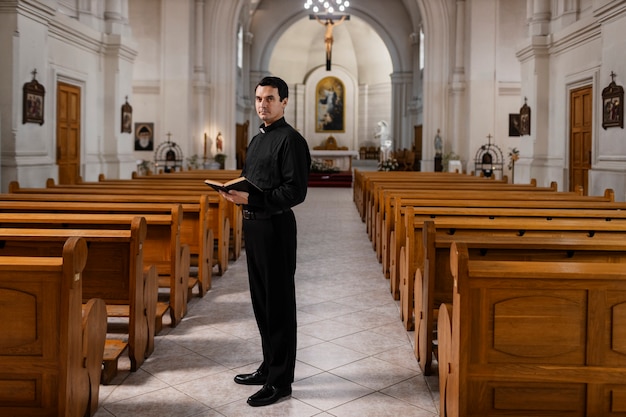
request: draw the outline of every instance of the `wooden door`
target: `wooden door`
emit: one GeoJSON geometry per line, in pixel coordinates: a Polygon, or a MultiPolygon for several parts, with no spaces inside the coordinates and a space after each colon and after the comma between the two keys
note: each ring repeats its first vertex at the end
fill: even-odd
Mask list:
{"type": "Polygon", "coordinates": [[[56,156],[56,160],[58,167],[58,184],[76,184],[79,177],[80,157],[81,108],[81,91],[80,87],[60,82],[57,84],[57,116],[56,143],[57,149],[56,156]]]}
{"type": "Polygon", "coordinates": [[[581,187],[584,195],[588,195],[588,173],[591,168],[592,152],[592,112],[593,94],[592,87],[585,87],[570,91],[570,137],[569,186],[570,191],[574,191],[581,187]]]}
{"type": "Polygon", "coordinates": [[[421,171],[422,149],[422,125],[414,126],[414,147],[415,157],[414,170],[421,171]]]}
{"type": "Polygon", "coordinates": [[[245,161],[248,142],[249,121],[247,121],[243,124],[236,124],[236,169],[242,169],[245,161]]]}

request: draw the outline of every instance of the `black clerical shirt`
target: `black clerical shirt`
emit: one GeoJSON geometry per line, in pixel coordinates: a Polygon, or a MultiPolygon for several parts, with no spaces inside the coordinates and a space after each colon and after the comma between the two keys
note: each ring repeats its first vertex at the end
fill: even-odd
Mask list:
{"type": "Polygon", "coordinates": [[[282,210],[286,210],[304,201],[306,196],[308,179],[311,162],[311,158],[307,143],[300,133],[288,124],[283,117],[268,126],[262,125],[258,134],[254,136],[247,150],[245,166],[242,171],[242,175],[261,188],[263,193],[251,193],[248,198],[248,204],[245,208],[249,210],[270,213],[282,210]]]}

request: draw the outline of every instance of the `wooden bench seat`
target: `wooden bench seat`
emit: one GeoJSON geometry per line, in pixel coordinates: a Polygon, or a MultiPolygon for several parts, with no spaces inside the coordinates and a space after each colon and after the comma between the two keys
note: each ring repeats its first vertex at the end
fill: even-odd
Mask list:
{"type": "Polygon", "coordinates": [[[583,259],[593,251],[595,259],[601,259],[598,253],[602,250],[605,262],[626,262],[626,249],[620,240],[626,241],[626,218],[608,221],[604,218],[557,218],[551,219],[525,216],[518,217],[485,219],[469,218],[458,218],[414,219],[415,230],[401,254],[401,317],[407,329],[416,328],[416,355],[425,374],[429,374],[432,358],[432,334],[436,305],[451,301],[451,279],[446,267],[448,249],[452,240],[467,240],[473,249],[482,253],[488,258],[496,259],[504,253],[509,257],[519,256],[525,259],[583,259]],[[615,249],[610,251],[605,248],[612,245],[615,249]]]}
{"type": "Polygon", "coordinates": [[[118,230],[96,229],[62,229],[0,228],[0,256],[61,256],[65,241],[71,237],[80,237],[85,240],[89,248],[86,264],[82,272],[83,278],[82,287],[83,303],[93,298],[101,299],[106,303],[107,317],[123,317],[128,319],[126,342],[108,339],[106,343],[117,347],[117,353],[111,358],[107,358],[112,349],[108,345],[105,351],[105,366],[102,381],[107,384],[115,374],[107,368],[117,369],[117,359],[124,350],[128,351],[132,371],[136,371],[154,350],[155,321],[157,309],[158,287],[156,269],[152,266],[144,266],[143,257],[143,247],[147,229],[146,220],[142,217],[136,217],[129,225],[128,229],[118,230]]]}
{"type": "Polygon", "coordinates": [[[0,338],[0,416],[69,416],[73,417],[94,416],[98,407],[100,378],[107,324],[106,307],[101,299],[90,299],[83,311],[82,272],[87,260],[87,245],[84,239],[73,236],[66,241],[60,257],[20,257],[0,256],[0,315],[4,318],[0,338]]]}
{"type": "Polygon", "coordinates": [[[518,207],[529,208],[538,207],[572,209],[586,208],[619,209],[626,208],[625,203],[614,203],[614,191],[608,188],[602,196],[585,196],[578,192],[535,193],[531,191],[483,191],[479,192],[460,190],[430,191],[410,191],[382,190],[379,202],[380,219],[377,225],[380,231],[381,248],[389,243],[389,236],[396,227],[402,227],[404,207],[408,206],[431,207],[490,207],[497,203],[498,207],[505,207],[514,208],[518,207]]]}
{"type": "Polygon", "coordinates": [[[537,207],[554,208],[615,208],[626,207],[624,204],[608,206],[604,203],[613,202],[613,190],[606,190],[604,195],[600,197],[588,197],[578,193],[568,192],[547,192],[492,190],[483,190],[478,193],[474,190],[459,189],[440,191],[410,191],[402,192],[395,190],[384,191],[381,197],[381,209],[375,224],[375,230],[372,238],[375,239],[378,259],[383,265],[383,272],[389,278],[389,265],[391,260],[397,263],[397,249],[392,257],[390,253],[392,247],[391,236],[394,235],[394,249],[402,246],[405,238],[403,231],[403,218],[406,206],[429,207],[504,207],[514,208],[518,207],[531,208],[537,207]]]}
{"type": "Polygon", "coordinates": [[[533,417],[546,416],[577,416],[590,417],[622,415],[626,409],[626,341],[623,330],[626,326],[626,271],[621,264],[586,262],[482,261],[472,258],[460,240],[452,246],[450,260],[454,283],[452,307],[444,304],[440,309],[438,325],[440,334],[439,348],[440,352],[439,381],[442,417],[480,416],[491,417],[509,415],[533,417]]]}
{"type": "MultiPolygon", "coordinates": [[[[211,204],[218,204],[222,214],[230,226],[230,231],[232,259],[237,260],[240,255],[242,247],[242,220],[240,207],[221,198],[218,193],[204,183],[205,177],[196,175],[191,177],[178,175],[159,174],[129,179],[105,179],[103,175],[99,175],[99,182],[81,182],[75,185],[55,185],[53,181],[48,180],[47,188],[72,187],[108,187],[139,188],[142,193],[151,190],[156,192],[167,191],[198,193],[209,196],[211,204]]],[[[225,175],[215,178],[223,182],[236,178],[229,175],[225,175]]],[[[220,276],[227,268],[227,261],[225,266],[220,264],[220,276]]],[[[228,252],[226,252],[226,261],[228,258],[228,252]]],[[[214,229],[218,228],[214,225],[214,229]]]]}
{"type": "Polygon", "coordinates": [[[93,198],[88,195],[51,195],[48,199],[44,198],[34,199],[32,194],[0,194],[0,212],[57,212],[80,213],[131,213],[136,215],[157,214],[171,214],[177,211],[182,205],[183,213],[180,229],[180,242],[189,246],[191,256],[196,258],[192,265],[198,267],[197,278],[190,277],[188,284],[190,292],[197,284],[199,296],[204,296],[210,287],[211,283],[213,262],[213,249],[214,243],[212,230],[207,225],[209,213],[207,208],[208,202],[207,196],[201,196],[199,202],[188,202],[179,206],[178,203],[130,202],[113,202],[109,199],[93,198]]]}
{"type": "MultiPolygon", "coordinates": [[[[212,230],[215,241],[216,255],[212,257],[220,275],[228,269],[229,249],[231,237],[231,225],[242,225],[239,213],[232,208],[233,205],[227,202],[216,193],[208,190],[204,192],[179,189],[168,189],[164,187],[148,189],[142,186],[122,187],[55,185],[53,181],[48,180],[46,188],[23,188],[15,181],[9,184],[9,194],[24,195],[49,195],[58,198],[63,195],[99,196],[112,202],[144,202],[161,203],[165,202],[179,204],[200,203],[197,207],[200,211],[196,216],[194,207],[188,207],[189,212],[185,217],[199,225],[203,224],[204,218],[195,219],[198,216],[206,217],[207,227],[212,230]],[[236,212],[238,217],[231,222],[230,217],[235,216],[236,212]]],[[[241,248],[241,232],[239,227],[233,234],[233,258],[239,255],[241,248]]],[[[194,243],[198,234],[197,230],[202,230],[201,237],[205,236],[208,232],[193,225],[188,226],[186,221],[183,230],[197,231],[189,239],[194,243]]],[[[190,251],[198,245],[190,244],[190,251]]],[[[97,197],[80,197],[86,199],[94,199],[97,197]]],[[[210,188],[204,185],[202,190],[210,188]]]]}
{"type": "Polygon", "coordinates": [[[394,209],[387,212],[389,219],[383,222],[380,236],[381,244],[381,254],[380,258],[384,275],[391,279],[390,284],[393,293],[397,297],[397,286],[399,282],[399,254],[406,241],[405,218],[407,206],[427,210],[431,217],[443,207],[450,213],[461,213],[465,209],[477,210],[489,208],[510,209],[522,208],[527,209],[559,209],[570,212],[575,209],[598,210],[619,210],[626,209],[626,204],[611,201],[613,193],[611,189],[605,192],[606,201],[572,194],[554,193],[486,192],[480,194],[485,198],[481,200],[467,200],[455,198],[461,196],[471,197],[466,192],[460,191],[450,192],[448,197],[436,195],[431,199],[422,199],[404,198],[398,195],[395,199],[394,209]]]}
{"type": "MultiPolygon", "coordinates": [[[[183,214],[180,207],[171,214],[149,214],[144,216],[147,226],[147,232],[143,247],[144,266],[155,264],[159,279],[159,286],[169,289],[169,298],[166,304],[158,303],[155,331],[158,335],[162,325],[161,320],[162,314],[169,310],[172,327],[175,327],[186,313],[187,293],[187,284],[189,272],[189,253],[188,246],[180,244],[180,222],[183,214]]],[[[18,213],[0,213],[0,227],[7,228],[19,227],[28,228],[100,229],[126,229],[136,216],[132,214],[122,213],[113,214],[85,213],[43,213],[22,212],[18,213]]]]}
{"type": "MultiPolygon", "coordinates": [[[[363,220],[367,222],[367,218],[370,214],[370,207],[377,187],[387,186],[388,188],[393,187],[411,187],[415,189],[434,190],[438,190],[450,188],[459,189],[461,184],[469,186],[473,188],[480,188],[485,186],[496,185],[507,187],[512,185],[505,182],[492,180],[461,174],[457,174],[440,176],[436,173],[408,172],[411,176],[409,178],[401,179],[385,176],[365,181],[364,188],[359,195],[360,200],[357,205],[363,220]]],[[[528,185],[518,185],[519,189],[536,187],[535,182],[528,185]]]]}
{"type": "Polygon", "coordinates": [[[371,171],[363,171],[356,169],[354,173],[353,199],[362,218],[365,222],[365,204],[368,199],[372,184],[383,182],[425,183],[430,182],[444,183],[479,182],[486,182],[506,184],[509,181],[491,179],[463,174],[454,173],[432,172],[407,172],[391,171],[387,172],[371,171]]]}

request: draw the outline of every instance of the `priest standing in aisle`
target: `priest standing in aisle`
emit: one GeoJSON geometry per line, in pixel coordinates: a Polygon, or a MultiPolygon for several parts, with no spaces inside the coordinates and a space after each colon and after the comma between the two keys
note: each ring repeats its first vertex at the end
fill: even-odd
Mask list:
{"type": "Polygon", "coordinates": [[[295,216],[291,208],[303,202],[306,196],[311,159],[307,142],[298,132],[285,121],[284,112],[288,99],[288,85],[279,77],[265,77],[255,87],[255,105],[257,113],[263,123],[249,145],[242,175],[261,188],[262,192],[219,192],[222,196],[233,203],[243,205],[243,229],[252,304],[262,341],[263,361],[257,370],[249,374],[240,374],[235,377],[235,383],[246,385],[262,385],[261,389],[246,400],[250,406],[266,406],[291,395],[296,357],[296,315],[295,282],[297,233],[295,216]]]}

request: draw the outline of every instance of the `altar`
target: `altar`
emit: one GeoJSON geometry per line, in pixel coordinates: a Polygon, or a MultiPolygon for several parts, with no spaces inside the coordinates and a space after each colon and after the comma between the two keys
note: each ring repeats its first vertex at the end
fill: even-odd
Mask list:
{"type": "Polygon", "coordinates": [[[337,168],[341,171],[350,171],[352,168],[352,159],[354,158],[358,159],[360,154],[356,151],[344,150],[311,150],[310,152],[312,159],[316,160],[329,168],[337,168]]]}

